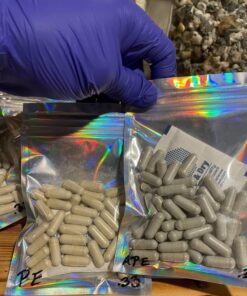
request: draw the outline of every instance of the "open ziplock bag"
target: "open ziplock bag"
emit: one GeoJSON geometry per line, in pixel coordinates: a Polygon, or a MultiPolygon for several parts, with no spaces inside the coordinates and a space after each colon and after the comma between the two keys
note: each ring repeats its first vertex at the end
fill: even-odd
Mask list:
{"type": "Polygon", "coordinates": [[[246,186],[247,96],[247,77],[245,73],[227,74],[165,79],[157,82],[160,92],[160,98],[157,104],[145,113],[127,113],[125,120],[124,176],[125,180],[126,202],[125,212],[120,229],[117,249],[114,264],[114,271],[167,278],[187,278],[219,283],[246,286],[247,268],[246,256],[247,248],[246,230],[247,204],[246,186]]]}
{"type": "Polygon", "coordinates": [[[121,111],[119,106],[106,106],[94,104],[27,104],[24,108],[22,143],[22,182],[24,198],[27,214],[27,223],[18,240],[15,248],[6,290],[6,295],[18,295],[22,292],[26,295],[39,295],[118,294],[135,295],[150,294],[151,280],[140,277],[112,273],[112,259],[114,255],[119,221],[124,203],[121,162],[123,142],[124,115],[115,111],[121,111]]]}

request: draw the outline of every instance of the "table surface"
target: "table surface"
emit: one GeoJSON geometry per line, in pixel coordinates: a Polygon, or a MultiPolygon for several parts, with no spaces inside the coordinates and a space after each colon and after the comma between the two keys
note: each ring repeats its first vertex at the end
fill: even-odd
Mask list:
{"type": "MultiPolygon", "coordinates": [[[[207,296],[211,295],[220,296],[247,296],[247,289],[230,286],[225,286],[216,284],[201,282],[190,280],[154,280],[153,283],[152,296],[162,296],[166,295],[171,296],[207,296]]],[[[25,223],[24,218],[22,221],[15,224],[1,231],[0,232],[0,296],[2,296],[4,292],[8,275],[10,262],[12,257],[13,248],[21,230],[25,223]]]]}

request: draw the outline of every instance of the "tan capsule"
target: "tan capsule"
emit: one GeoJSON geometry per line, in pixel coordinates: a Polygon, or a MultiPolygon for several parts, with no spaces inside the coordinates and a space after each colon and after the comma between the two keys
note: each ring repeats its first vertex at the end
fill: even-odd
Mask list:
{"type": "Polygon", "coordinates": [[[92,219],[88,217],[84,217],[79,215],[68,214],[67,216],[66,214],[64,221],[66,222],[64,223],[70,224],[74,224],[79,225],[88,226],[92,224],[92,219]]]}
{"type": "Polygon", "coordinates": [[[88,252],[88,248],[83,246],[71,245],[62,245],[61,248],[61,253],[66,255],[83,256],[87,256],[89,251],[88,252]]]}
{"type": "Polygon", "coordinates": [[[235,187],[230,187],[224,191],[226,197],[221,206],[221,212],[224,214],[230,214],[232,210],[236,199],[237,193],[237,191],[235,187]]]}
{"type": "Polygon", "coordinates": [[[239,227],[241,222],[239,220],[235,219],[229,219],[227,223],[227,232],[225,242],[227,245],[231,247],[235,238],[238,234],[239,227]]]}
{"type": "Polygon", "coordinates": [[[8,214],[15,211],[16,210],[15,205],[17,204],[13,203],[9,203],[11,204],[5,204],[0,206],[0,216],[3,215],[8,214]]]}
{"type": "Polygon", "coordinates": [[[59,241],[57,237],[51,237],[49,243],[50,253],[51,261],[53,266],[59,266],[61,263],[61,255],[59,241]]]}
{"type": "Polygon", "coordinates": [[[219,211],[220,207],[220,203],[215,201],[213,197],[206,187],[204,186],[203,186],[198,189],[198,193],[201,194],[205,195],[205,197],[206,197],[208,201],[211,205],[215,212],[219,211]]]}
{"type": "Polygon", "coordinates": [[[117,243],[117,238],[114,238],[106,250],[103,256],[104,257],[104,261],[106,262],[110,262],[114,257],[116,251],[117,243]]]}
{"type": "Polygon", "coordinates": [[[159,187],[157,191],[158,195],[163,196],[168,196],[172,195],[183,194],[187,189],[185,185],[183,184],[178,184],[172,185],[173,184],[159,187]]]}
{"type": "Polygon", "coordinates": [[[41,191],[45,193],[50,189],[54,189],[58,187],[55,186],[50,184],[43,184],[40,188],[41,191]]]}
{"type": "Polygon", "coordinates": [[[13,202],[15,202],[14,196],[11,194],[7,194],[5,195],[1,195],[0,198],[0,207],[5,204],[9,204],[13,202]]]}
{"type": "Polygon", "coordinates": [[[219,240],[211,234],[209,233],[208,233],[203,236],[203,241],[218,254],[221,256],[226,257],[230,257],[232,252],[231,248],[227,245],[221,241],[219,240]]]}
{"type": "Polygon", "coordinates": [[[183,220],[180,220],[176,221],[175,226],[177,230],[185,230],[199,227],[204,225],[206,222],[205,218],[201,216],[195,216],[197,217],[187,218],[183,220]]]}
{"type": "Polygon", "coordinates": [[[33,255],[37,251],[46,245],[49,240],[49,237],[45,234],[44,233],[40,235],[40,237],[35,240],[27,249],[27,254],[29,255],[33,255]]]}
{"type": "Polygon", "coordinates": [[[196,203],[192,201],[187,199],[180,195],[176,195],[173,199],[173,200],[177,206],[178,206],[188,213],[192,215],[196,215],[200,214],[201,210],[201,209],[196,203]]]}
{"type": "Polygon", "coordinates": [[[54,217],[52,221],[51,221],[48,230],[47,228],[47,233],[49,236],[53,236],[57,233],[59,228],[63,222],[65,216],[65,212],[63,211],[57,211],[57,212],[54,217]]]}
{"type": "Polygon", "coordinates": [[[241,270],[247,267],[247,238],[244,236],[239,236],[234,240],[233,249],[234,254],[237,265],[237,267],[241,270]]]}
{"type": "Polygon", "coordinates": [[[53,219],[53,213],[49,207],[41,200],[38,200],[35,205],[36,209],[38,212],[45,220],[50,221],[53,219]]]}
{"type": "Polygon", "coordinates": [[[72,235],[66,234],[62,234],[59,239],[60,243],[62,244],[69,245],[67,244],[76,245],[85,246],[87,242],[87,238],[83,236],[79,235],[72,235]]]}
{"type": "MultiPolygon", "coordinates": [[[[158,209],[156,208],[152,202],[150,204],[148,203],[145,204],[149,204],[148,209],[149,215],[151,215],[151,216],[158,213],[158,209]]],[[[147,197],[148,194],[151,194],[149,193],[147,194],[145,194],[144,198],[147,202],[148,201],[153,197],[147,197]]]]}
{"type": "Polygon", "coordinates": [[[234,269],[234,268],[236,264],[234,259],[232,258],[228,258],[217,256],[206,256],[203,261],[203,264],[208,267],[218,268],[223,269],[234,269]]]}
{"type": "MultiPolygon", "coordinates": [[[[169,221],[170,219],[171,221],[172,217],[167,211],[163,209],[161,212],[165,215],[165,220],[169,221]]],[[[163,203],[162,204],[163,206],[163,203]]]]}
{"type": "Polygon", "coordinates": [[[52,188],[48,189],[45,193],[46,197],[50,198],[66,200],[70,200],[72,196],[72,193],[71,192],[66,190],[62,188],[56,187],[58,188],[52,188]]]}
{"type": "Polygon", "coordinates": [[[176,176],[181,165],[181,162],[180,162],[176,160],[172,162],[168,167],[164,177],[163,178],[163,184],[168,185],[172,183],[176,176]]]}
{"type": "Polygon", "coordinates": [[[145,170],[147,166],[149,161],[151,158],[153,154],[153,148],[150,146],[148,146],[144,148],[141,154],[137,165],[137,169],[140,171],[144,171],[145,170]]]}
{"type": "Polygon", "coordinates": [[[117,187],[111,187],[109,188],[104,190],[104,193],[106,197],[111,198],[117,197],[119,194],[119,188],[117,187]]]}
{"type": "Polygon", "coordinates": [[[167,162],[164,160],[159,160],[158,162],[157,160],[156,167],[157,174],[162,180],[163,178],[164,177],[167,170],[167,162]]]}
{"type": "Polygon", "coordinates": [[[109,246],[109,241],[104,235],[96,226],[92,225],[88,228],[88,232],[94,240],[98,243],[100,247],[105,249],[106,248],[109,246]]]}
{"type": "Polygon", "coordinates": [[[96,199],[90,198],[92,197],[82,196],[82,201],[84,205],[85,203],[85,205],[97,210],[98,211],[102,211],[104,208],[104,204],[100,201],[96,199]]]}
{"type": "Polygon", "coordinates": [[[185,159],[179,169],[178,173],[181,178],[187,177],[188,176],[192,173],[193,169],[196,164],[197,160],[197,156],[195,154],[191,154],[185,159]]]}
{"type": "Polygon", "coordinates": [[[155,190],[149,185],[143,182],[142,182],[140,186],[141,191],[142,191],[146,193],[153,193],[155,190]]]}
{"type": "Polygon", "coordinates": [[[115,236],[115,231],[113,230],[112,229],[101,217],[97,217],[94,219],[94,223],[97,228],[104,234],[107,239],[112,240],[115,236]]]}
{"type": "Polygon", "coordinates": [[[188,240],[195,238],[197,238],[203,236],[205,234],[213,231],[213,227],[211,225],[207,224],[206,224],[202,226],[201,227],[189,229],[185,231],[184,232],[184,238],[188,240]]]}
{"type": "Polygon", "coordinates": [[[190,187],[192,188],[187,188],[185,192],[184,191],[183,196],[191,200],[197,199],[196,198],[196,187],[190,187]]]}
{"type": "Polygon", "coordinates": [[[164,232],[168,232],[174,230],[175,228],[175,226],[176,220],[168,220],[170,221],[166,221],[162,223],[161,228],[164,232]]]}
{"type": "Polygon", "coordinates": [[[190,241],[190,247],[195,250],[205,255],[216,255],[214,251],[207,245],[201,240],[196,238],[195,238],[190,241]]]}
{"type": "Polygon", "coordinates": [[[153,239],[155,235],[158,231],[161,225],[165,218],[164,214],[161,212],[159,212],[153,216],[150,221],[145,231],[144,235],[146,239],[153,239]]]}
{"type": "Polygon", "coordinates": [[[90,263],[90,258],[86,256],[85,257],[81,256],[64,255],[62,258],[62,265],[66,266],[75,267],[87,267],[90,263]]]}
{"type": "Polygon", "coordinates": [[[163,198],[161,196],[157,195],[155,195],[152,199],[152,203],[159,212],[163,212],[164,210],[162,204],[163,206],[163,198]]]}
{"type": "Polygon", "coordinates": [[[73,196],[72,194],[71,201],[72,206],[77,205],[79,205],[81,202],[81,196],[76,194],[74,194],[73,196]]]}
{"type": "Polygon", "coordinates": [[[233,206],[233,210],[232,211],[234,216],[237,217],[238,217],[240,213],[246,209],[247,201],[247,191],[242,191],[237,194],[235,202],[233,206]]]}
{"type": "Polygon", "coordinates": [[[158,187],[162,185],[162,181],[161,178],[160,178],[153,174],[145,171],[144,171],[140,173],[140,177],[141,181],[155,187],[158,187]]]}
{"type": "Polygon", "coordinates": [[[28,268],[32,268],[48,256],[50,252],[49,253],[49,248],[46,246],[44,247],[39,250],[31,257],[27,259],[26,264],[28,268]]]}
{"type": "Polygon", "coordinates": [[[45,232],[48,228],[49,224],[45,222],[42,222],[40,225],[35,228],[27,235],[25,239],[27,242],[27,243],[31,244],[33,242],[45,232]]]}
{"type": "Polygon", "coordinates": [[[196,264],[201,264],[203,260],[203,256],[197,251],[191,249],[187,251],[189,252],[188,253],[190,257],[190,261],[191,261],[196,264]]]}
{"type": "Polygon", "coordinates": [[[168,239],[173,242],[177,241],[183,238],[183,231],[173,230],[169,232],[168,235],[168,239]]]}
{"type": "Polygon", "coordinates": [[[105,209],[107,210],[115,217],[119,215],[119,207],[117,203],[112,199],[107,198],[106,200],[105,198],[104,206],[105,204],[105,209]]]}
{"type": "Polygon", "coordinates": [[[169,214],[171,213],[169,213],[165,210],[161,211],[163,212],[165,216],[165,220],[171,220],[172,218],[173,217],[169,214]]]}
{"type": "Polygon", "coordinates": [[[167,240],[167,233],[165,232],[160,231],[158,232],[157,232],[155,236],[155,240],[159,243],[161,243],[167,240]]]}
{"type": "Polygon", "coordinates": [[[52,264],[50,259],[48,258],[46,258],[44,259],[34,266],[30,271],[30,279],[33,279],[33,273],[37,273],[37,272],[46,270],[47,269],[51,268],[52,264]]]}
{"type": "Polygon", "coordinates": [[[155,250],[157,248],[158,244],[156,240],[152,239],[135,239],[130,242],[130,246],[132,249],[143,250],[155,250]]]}
{"type": "Polygon", "coordinates": [[[62,185],[62,187],[71,192],[75,194],[82,195],[84,193],[84,189],[78,184],[75,182],[71,180],[65,180],[62,185]]]}
{"type": "Polygon", "coordinates": [[[0,195],[5,195],[9,193],[11,193],[16,190],[16,184],[11,184],[1,187],[0,188],[0,195]]]}
{"type": "Polygon", "coordinates": [[[104,184],[100,182],[84,180],[80,184],[84,189],[92,192],[102,193],[104,190],[104,184]]]}
{"type": "Polygon", "coordinates": [[[188,262],[190,258],[189,254],[185,252],[181,253],[160,253],[160,257],[159,255],[160,261],[165,262],[165,261],[170,262],[188,262]]]}
{"type": "Polygon", "coordinates": [[[92,198],[100,201],[103,202],[105,198],[103,193],[92,192],[88,191],[85,190],[84,195],[85,196],[89,198],[92,198]]]}
{"type": "Polygon", "coordinates": [[[227,236],[227,217],[221,214],[218,214],[215,226],[215,233],[217,238],[222,241],[226,240],[227,236]]]}
{"type": "Polygon", "coordinates": [[[148,260],[153,261],[158,261],[159,259],[159,253],[157,251],[153,250],[133,250],[130,252],[130,256],[132,257],[136,257],[137,256],[142,259],[143,258],[148,258],[148,260]]]}
{"type": "Polygon", "coordinates": [[[192,187],[196,186],[197,182],[196,179],[191,176],[182,178],[175,179],[173,180],[172,185],[177,185],[182,184],[188,187],[192,187]]]}
{"type": "Polygon", "coordinates": [[[90,208],[78,205],[76,205],[72,207],[71,212],[76,215],[79,215],[87,217],[94,218],[98,216],[98,214],[97,210],[90,208]]]}
{"type": "Polygon", "coordinates": [[[87,227],[82,225],[70,224],[62,224],[59,229],[59,232],[63,234],[73,234],[71,235],[75,234],[82,235],[87,233],[87,227]]]}
{"type": "Polygon", "coordinates": [[[143,237],[145,231],[148,225],[150,220],[145,220],[147,221],[142,221],[135,223],[134,222],[132,226],[131,224],[131,230],[133,238],[139,239],[143,237]]]}
{"type": "Polygon", "coordinates": [[[182,220],[186,218],[186,216],[184,212],[170,199],[166,199],[165,201],[164,199],[163,205],[164,209],[168,211],[175,219],[182,220]]]}
{"type": "Polygon", "coordinates": [[[114,231],[118,231],[119,227],[119,225],[117,219],[113,218],[115,217],[111,215],[107,210],[103,210],[100,214],[100,216],[114,231]]]}
{"type": "Polygon", "coordinates": [[[154,173],[155,173],[155,170],[157,162],[164,159],[165,155],[165,152],[162,150],[157,150],[152,156],[149,161],[146,168],[147,172],[154,173]]]}
{"type": "Polygon", "coordinates": [[[176,242],[164,242],[159,244],[158,247],[158,251],[161,253],[175,253],[184,252],[188,250],[188,243],[185,241],[178,241],[176,242]]]}
{"type": "Polygon", "coordinates": [[[213,208],[212,207],[206,196],[207,195],[201,194],[198,197],[198,203],[201,209],[203,215],[208,223],[213,223],[215,222],[217,218],[213,208]]]}
{"type": "Polygon", "coordinates": [[[32,198],[36,200],[41,200],[46,203],[47,200],[46,199],[45,195],[42,191],[38,189],[34,189],[33,191],[32,189],[31,196],[32,198]]]}
{"type": "Polygon", "coordinates": [[[98,244],[96,241],[92,240],[91,239],[88,244],[89,253],[95,266],[95,267],[100,268],[104,265],[105,262],[98,244]]]}
{"type": "Polygon", "coordinates": [[[206,175],[203,181],[205,185],[212,195],[216,201],[221,202],[225,199],[225,195],[223,191],[220,187],[216,182],[212,176],[208,175],[206,175]]]}
{"type": "Polygon", "coordinates": [[[70,211],[72,206],[71,203],[63,200],[55,199],[51,199],[47,200],[47,205],[52,209],[68,211],[70,211]]]}

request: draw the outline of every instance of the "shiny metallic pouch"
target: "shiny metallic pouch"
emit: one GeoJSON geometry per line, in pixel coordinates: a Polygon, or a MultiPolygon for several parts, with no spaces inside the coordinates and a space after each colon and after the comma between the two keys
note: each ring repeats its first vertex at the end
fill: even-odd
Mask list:
{"type": "Polygon", "coordinates": [[[46,102],[51,102],[55,100],[46,98],[24,97],[16,96],[2,92],[0,92],[0,180],[1,186],[12,185],[16,185],[17,190],[7,193],[9,195],[14,195],[13,197],[6,198],[6,194],[0,195],[0,230],[20,220],[26,216],[25,210],[21,194],[20,179],[20,138],[21,120],[22,122],[21,114],[23,110],[23,103],[46,102]],[[2,182],[1,180],[4,173],[4,179],[2,182]],[[17,191],[19,195],[16,195],[17,191]]]}
{"type": "MultiPolygon", "coordinates": [[[[22,185],[27,216],[27,222],[17,242],[13,256],[5,295],[60,295],[105,294],[149,295],[151,287],[151,280],[136,276],[121,275],[116,273],[112,273],[112,264],[105,255],[108,246],[100,245],[100,251],[105,261],[104,264],[96,267],[94,254],[88,254],[87,243],[93,242],[90,229],[101,228],[103,212],[111,211],[112,222],[115,226],[118,221],[118,211],[121,215],[125,195],[119,190],[117,195],[110,196],[108,188],[115,187],[119,188],[123,187],[122,168],[121,162],[123,143],[124,115],[116,112],[121,111],[121,106],[96,104],[58,104],[25,104],[24,108],[22,138],[22,185]],[[89,188],[83,185],[85,190],[77,186],[78,193],[66,186],[64,181],[69,179],[79,184],[84,180],[89,180],[94,182],[95,187],[89,188]],[[60,250],[58,263],[54,261],[54,254],[51,240],[58,242],[60,250]],[[58,226],[53,234],[54,221],[61,213],[63,224],[60,220],[60,226],[67,226],[65,233],[58,226]],[[97,217],[93,218],[81,215],[77,211],[82,209],[96,213],[97,217]],[[34,239],[32,235],[33,231],[38,226],[46,228],[34,239]],[[89,209],[92,201],[97,199],[96,206],[104,206],[103,210],[89,209]],[[43,216],[40,211],[40,206],[48,208],[50,216],[43,216]],[[77,226],[81,227],[83,234],[78,233],[67,235],[77,226]],[[52,207],[53,201],[59,201],[57,205],[69,207],[63,210],[52,207]],[[64,201],[59,194],[55,199],[53,195],[58,191],[70,198],[64,201]],[[70,253],[75,249],[86,253],[76,257],[70,253]],[[68,220],[78,218],[83,225],[72,225],[77,223],[68,220]],[[79,264],[86,261],[91,262],[83,266],[79,264]],[[55,190],[48,190],[52,187],[57,186],[55,190]],[[62,241],[67,238],[67,242],[62,241]]],[[[105,235],[113,235],[116,243],[117,233],[106,227],[105,235]]],[[[103,244],[101,240],[96,237],[95,241],[103,244]]]]}
{"type": "MultiPolygon", "coordinates": [[[[140,187],[140,171],[137,167],[141,152],[148,146],[155,147],[164,134],[168,138],[173,126],[182,132],[188,134],[184,138],[190,145],[191,136],[196,141],[203,142],[205,147],[209,145],[211,150],[226,156],[230,160],[226,170],[225,178],[231,178],[231,166],[239,160],[242,168],[246,167],[247,161],[246,145],[247,141],[247,73],[226,73],[225,74],[163,79],[155,82],[159,89],[160,96],[156,105],[144,113],[131,109],[132,113],[127,113],[125,118],[124,155],[124,171],[126,199],[125,213],[121,224],[114,264],[114,271],[133,274],[169,278],[186,278],[232,285],[247,286],[247,256],[240,257],[247,252],[246,222],[247,208],[246,184],[241,187],[242,192],[240,199],[242,206],[237,205],[240,214],[238,222],[242,225],[240,236],[230,244],[227,239],[220,244],[220,248],[213,246],[215,250],[207,250],[203,258],[202,264],[195,264],[190,260],[187,252],[189,248],[194,248],[196,243],[178,242],[187,238],[174,239],[174,250],[163,251],[167,247],[166,242],[170,241],[173,234],[181,234],[177,230],[170,236],[166,226],[160,225],[157,231],[166,232],[167,238],[161,239],[162,233],[159,239],[145,232],[146,226],[150,225],[155,213],[160,212],[164,214],[157,214],[157,219],[179,219],[169,213],[163,212],[168,210],[167,205],[166,199],[173,200],[174,196],[158,196],[155,204],[148,203],[145,197],[150,196],[152,200],[157,193],[162,194],[151,186],[145,186],[146,195],[140,187]],[[223,247],[227,250],[226,259],[218,258],[223,247]],[[172,259],[176,251],[183,259],[176,263],[172,259]],[[205,265],[219,265],[223,262],[227,262],[229,269],[223,263],[221,268],[205,267],[205,265]],[[177,251],[176,247],[181,243],[183,251],[177,251]],[[231,259],[229,253],[232,249],[235,260],[231,259]],[[151,239],[148,243],[137,239],[151,239]],[[215,257],[205,259],[210,254],[215,257]],[[170,261],[164,259],[165,255],[170,261]],[[159,252],[163,254],[161,259],[159,252]]],[[[227,235],[236,230],[236,235],[239,235],[239,229],[235,220],[234,211],[229,213],[229,222],[227,226],[227,235]]],[[[186,157],[186,152],[181,143],[181,149],[170,151],[169,160],[165,155],[168,166],[177,156],[186,157]]],[[[196,237],[204,242],[212,239],[211,235],[204,237],[196,237]]],[[[159,182],[154,177],[147,182],[159,182]]],[[[203,154],[203,149],[192,153],[203,154]]],[[[203,172],[204,167],[200,167],[198,171],[203,172]]],[[[149,165],[145,171],[150,171],[149,165]]],[[[176,145],[176,138],[172,138],[176,145]]],[[[244,174],[240,178],[247,178],[244,174]]],[[[186,217],[192,217],[188,213],[186,217]]],[[[213,245],[212,240],[209,245],[213,245]]]]}
{"type": "Polygon", "coordinates": [[[25,211],[23,201],[21,196],[20,179],[20,135],[19,137],[20,122],[12,117],[6,118],[1,117],[0,142],[0,209],[0,230],[8,226],[25,217],[25,211]]]}
{"type": "Polygon", "coordinates": [[[59,102],[74,102],[71,100],[67,101],[63,100],[52,99],[43,97],[26,97],[18,96],[3,92],[0,92],[0,118],[3,117],[12,117],[22,113],[23,109],[23,104],[34,103],[46,103],[59,102]]]}

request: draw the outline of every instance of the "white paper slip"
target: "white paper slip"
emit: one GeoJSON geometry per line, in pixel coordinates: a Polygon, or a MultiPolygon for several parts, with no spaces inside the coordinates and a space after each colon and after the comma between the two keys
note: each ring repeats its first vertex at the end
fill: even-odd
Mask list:
{"type": "Polygon", "coordinates": [[[197,161],[190,173],[199,183],[205,175],[210,174],[223,189],[233,186],[238,190],[246,189],[247,185],[247,165],[231,157],[207,144],[193,137],[174,126],[172,126],[167,134],[162,136],[155,148],[155,151],[160,149],[166,152],[166,159],[169,164],[174,160],[177,160],[182,162],[191,154],[197,154],[197,161]]]}

